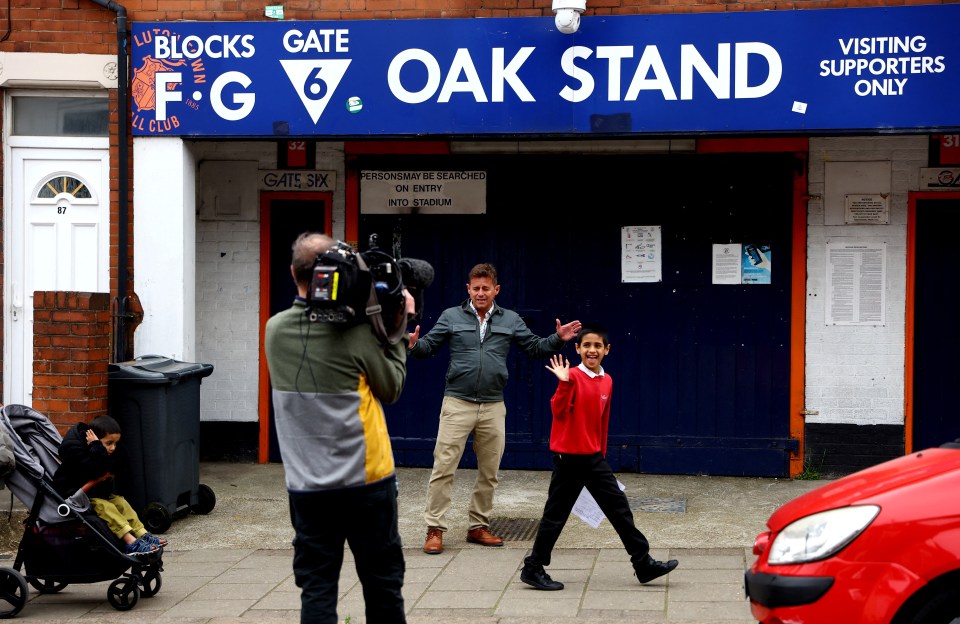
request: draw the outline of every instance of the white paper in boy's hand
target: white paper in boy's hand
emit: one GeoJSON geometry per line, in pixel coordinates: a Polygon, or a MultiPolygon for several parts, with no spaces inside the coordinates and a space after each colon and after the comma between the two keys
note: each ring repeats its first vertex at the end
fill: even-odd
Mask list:
{"type": "MultiPolygon", "coordinates": [[[[598,528],[605,516],[593,497],[586,488],[583,488],[573,508],[573,513],[594,528],[598,528]]],[[[618,481],[616,482],[621,491],[625,491],[625,485],[618,481]]]]}

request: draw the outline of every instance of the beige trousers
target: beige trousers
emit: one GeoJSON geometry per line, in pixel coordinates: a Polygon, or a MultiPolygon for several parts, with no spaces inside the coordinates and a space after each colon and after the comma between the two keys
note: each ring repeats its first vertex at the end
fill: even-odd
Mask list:
{"type": "Polygon", "coordinates": [[[91,506],[95,513],[106,522],[109,528],[117,537],[122,538],[127,532],[132,533],[135,537],[139,537],[146,533],[146,529],[139,519],[135,511],[125,498],[115,494],[110,499],[90,498],[91,506]]]}
{"type": "Polygon", "coordinates": [[[506,410],[504,402],[476,403],[445,395],[441,408],[439,426],[434,454],[434,464],[428,487],[426,508],[424,517],[428,527],[438,527],[445,532],[448,528],[444,518],[450,506],[455,473],[464,451],[468,437],[473,432],[473,449],[477,458],[478,470],[469,509],[469,529],[488,526],[493,507],[494,492],[498,483],[498,472],[505,445],[505,422],[506,410]]]}

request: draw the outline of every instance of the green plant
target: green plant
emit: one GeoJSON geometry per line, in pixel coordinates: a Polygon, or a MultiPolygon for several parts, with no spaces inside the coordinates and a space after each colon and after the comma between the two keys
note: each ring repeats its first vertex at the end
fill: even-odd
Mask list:
{"type": "Polygon", "coordinates": [[[825,459],[825,451],[823,451],[820,456],[819,461],[814,463],[809,459],[805,459],[803,471],[794,478],[797,480],[817,480],[821,479],[821,471],[824,459],[825,459]]]}

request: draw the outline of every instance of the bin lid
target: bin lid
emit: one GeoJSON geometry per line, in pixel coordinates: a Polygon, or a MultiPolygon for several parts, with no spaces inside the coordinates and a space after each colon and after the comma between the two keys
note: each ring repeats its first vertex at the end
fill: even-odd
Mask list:
{"type": "Polygon", "coordinates": [[[174,383],[195,376],[203,378],[210,375],[214,368],[212,364],[194,363],[178,361],[168,357],[155,355],[144,355],[128,361],[108,364],[108,376],[110,381],[134,382],[139,383],[174,383]]]}

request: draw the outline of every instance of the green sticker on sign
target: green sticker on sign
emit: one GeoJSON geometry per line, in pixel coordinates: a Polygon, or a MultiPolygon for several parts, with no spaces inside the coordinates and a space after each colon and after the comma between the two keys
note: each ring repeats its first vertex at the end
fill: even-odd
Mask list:
{"type": "Polygon", "coordinates": [[[283,19],[284,16],[283,7],[282,5],[277,5],[273,6],[269,6],[265,7],[265,16],[269,18],[279,19],[283,19]]]}

